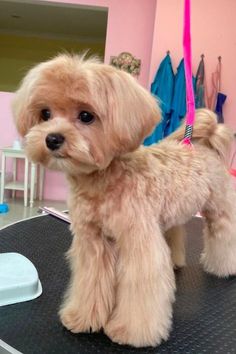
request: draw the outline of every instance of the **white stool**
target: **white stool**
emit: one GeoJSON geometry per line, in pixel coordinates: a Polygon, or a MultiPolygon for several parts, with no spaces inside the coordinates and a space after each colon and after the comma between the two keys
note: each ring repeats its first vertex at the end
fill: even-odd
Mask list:
{"type": "MultiPolygon", "coordinates": [[[[3,203],[4,199],[4,189],[12,190],[12,195],[14,199],[15,195],[15,191],[20,190],[24,191],[24,206],[28,206],[28,191],[30,188],[30,207],[33,207],[33,203],[36,193],[37,179],[38,181],[37,174],[37,165],[33,163],[30,163],[25,154],[23,149],[16,149],[9,147],[2,149],[2,173],[0,195],[0,203],[3,203]],[[6,158],[13,158],[13,181],[5,183],[6,167],[6,158]],[[24,159],[25,163],[24,174],[24,181],[22,182],[17,181],[16,177],[17,167],[17,159],[24,159]],[[30,185],[29,182],[29,166],[31,172],[30,181],[30,185]]],[[[42,200],[43,194],[44,172],[44,168],[40,165],[39,180],[39,200],[42,200]]]]}

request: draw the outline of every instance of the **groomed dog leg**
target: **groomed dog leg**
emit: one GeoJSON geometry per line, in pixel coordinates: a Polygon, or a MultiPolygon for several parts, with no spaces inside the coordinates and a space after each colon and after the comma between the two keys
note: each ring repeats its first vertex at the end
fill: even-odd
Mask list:
{"type": "Polygon", "coordinates": [[[117,267],[117,283],[116,304],[113,312],[104,330],[111,340],[120,344],[127,344],[137,347],[158,345],[162,339],[167,340],[170,331],[172,319],[172,303],[174,300],[175,282],[174,275],[169,248],[163,236],[157,223],[152,222],[151,218],[146,218],[140,221],[140,219],[135,221],[135,225],[127,227],[127,233],[123,234],[118,242],[119,252],[117,267]]]}
{"type": "Polygon", "coordinates": [[[93,331],[99,331],[105,325],[114,305],[115,297],[114,293],[115,285],[115,269],[116,253],[113,243],[106,239],[92,226],[86,226],[74,238],[70,251],[68,253],[72,272],[70,285],[66,294],[64,303],[60,311],[60,317],[63,324],[66,328],[75,333],[93,331]]]}
{"type": "Polygon", "coordinates": [[[171,256],[174,268],[179,268],[185,266],[186,262],[185,255],[185,231],[184,226],[180,225],[173,227],[166,232],[165,233],[166,240],[168,245],[170,248],[171,252],[171,256]]]}
{"type": "Polygon", "coordinates": [[[204,215],[206,218],[206,222],[204,232],[204,249],[201,257],[201,261],[206,271],[220,277],[224,277],[232,275],[236,275],[236,195],[228,180],[226,180],[222,188],[219,186],[218,190],[212,193],[211,200],[204,211],[204,215]]]}

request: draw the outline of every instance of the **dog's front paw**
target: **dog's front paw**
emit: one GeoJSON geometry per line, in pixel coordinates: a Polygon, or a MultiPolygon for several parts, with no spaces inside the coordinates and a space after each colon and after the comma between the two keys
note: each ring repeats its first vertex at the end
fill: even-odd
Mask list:
{"type": "Polygon", "coordinates": [[[148,333],[142,325],[140,328],[130,326],[127,324],[120,324],[114,320],[110,320],[107,324],[104,329],[105,334],[109,337],[112,341],[121,345],[130,345],[135,347],[139,347],[156,346],[160,344],[163,339],[167,339],[166,337],[161,335],[157,333],[148,333]]]}
{"type": "Polygon", "coordinates": [[[83,320],[80,315],[78,310],[70,307],[66,307],[61,309],[59,313],[60,319],[64,327],[65,327],[69,330],[74,333],[89,332],[91,330],[89,325],[86,320],[83,320]]]}
{"type": "Polygon", "coordinates": [[[113,322],[111,321],[104,327],[104,331],[107,336],[114,342],[120,344],[131,344],[129,343],[128,342],[128,330],[125,326],[119,325],[121,326],[115,326],[113,322]]]}

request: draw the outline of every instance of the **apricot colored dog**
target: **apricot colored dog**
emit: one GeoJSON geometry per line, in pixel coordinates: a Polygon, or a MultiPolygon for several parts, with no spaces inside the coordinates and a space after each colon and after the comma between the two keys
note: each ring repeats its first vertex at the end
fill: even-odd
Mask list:
{"type": "Polygon", "coordinates": [[[60,55],[50,61],[40,64],[29,71],[16,94],[13,107],[17,129],[25,139],[26,153],[31,160],[52,169],[57,169],[65,172],[70,188],[68,202],[72,224],[73,241],[68,254],[71,270],[71,281],[59,314],[63,325],[71,331],[77,333],[103,330],[115,342],[137,346],[155,346],[168,338],[172,320],[172,304],[175,298],[175,287],[174,266],[183,266],[185,261],[182,225],[198,211],[203,212],[205,217],[204,244],[201,261],[205,270],[223,278],[236,273],[236,220],[235,195],[227,170],[225,160],[233,137],[225,125],[218,125],[214,113],[205,109],[197,111],[193,137],[193,149],[181,143],[184,133],[184,126],[160,143],[147,148],[140,145],[162,118],[156,100],[128,74],[111,66],[99,63],[96,59],[85,60],[78,56],[60,55]]]}

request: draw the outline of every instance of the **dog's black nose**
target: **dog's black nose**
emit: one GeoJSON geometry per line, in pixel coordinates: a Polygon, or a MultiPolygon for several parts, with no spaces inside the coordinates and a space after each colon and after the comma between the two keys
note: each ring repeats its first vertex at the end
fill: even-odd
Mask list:
{"type": "Polygon", "coordinates": [[[46,142],[47,147],[51,150],[55,150],[60,148],[63,143],[65,139],[64,136],[58,133],[54,133],[56,134],[48,134],[45,140],[46,142]]]}

